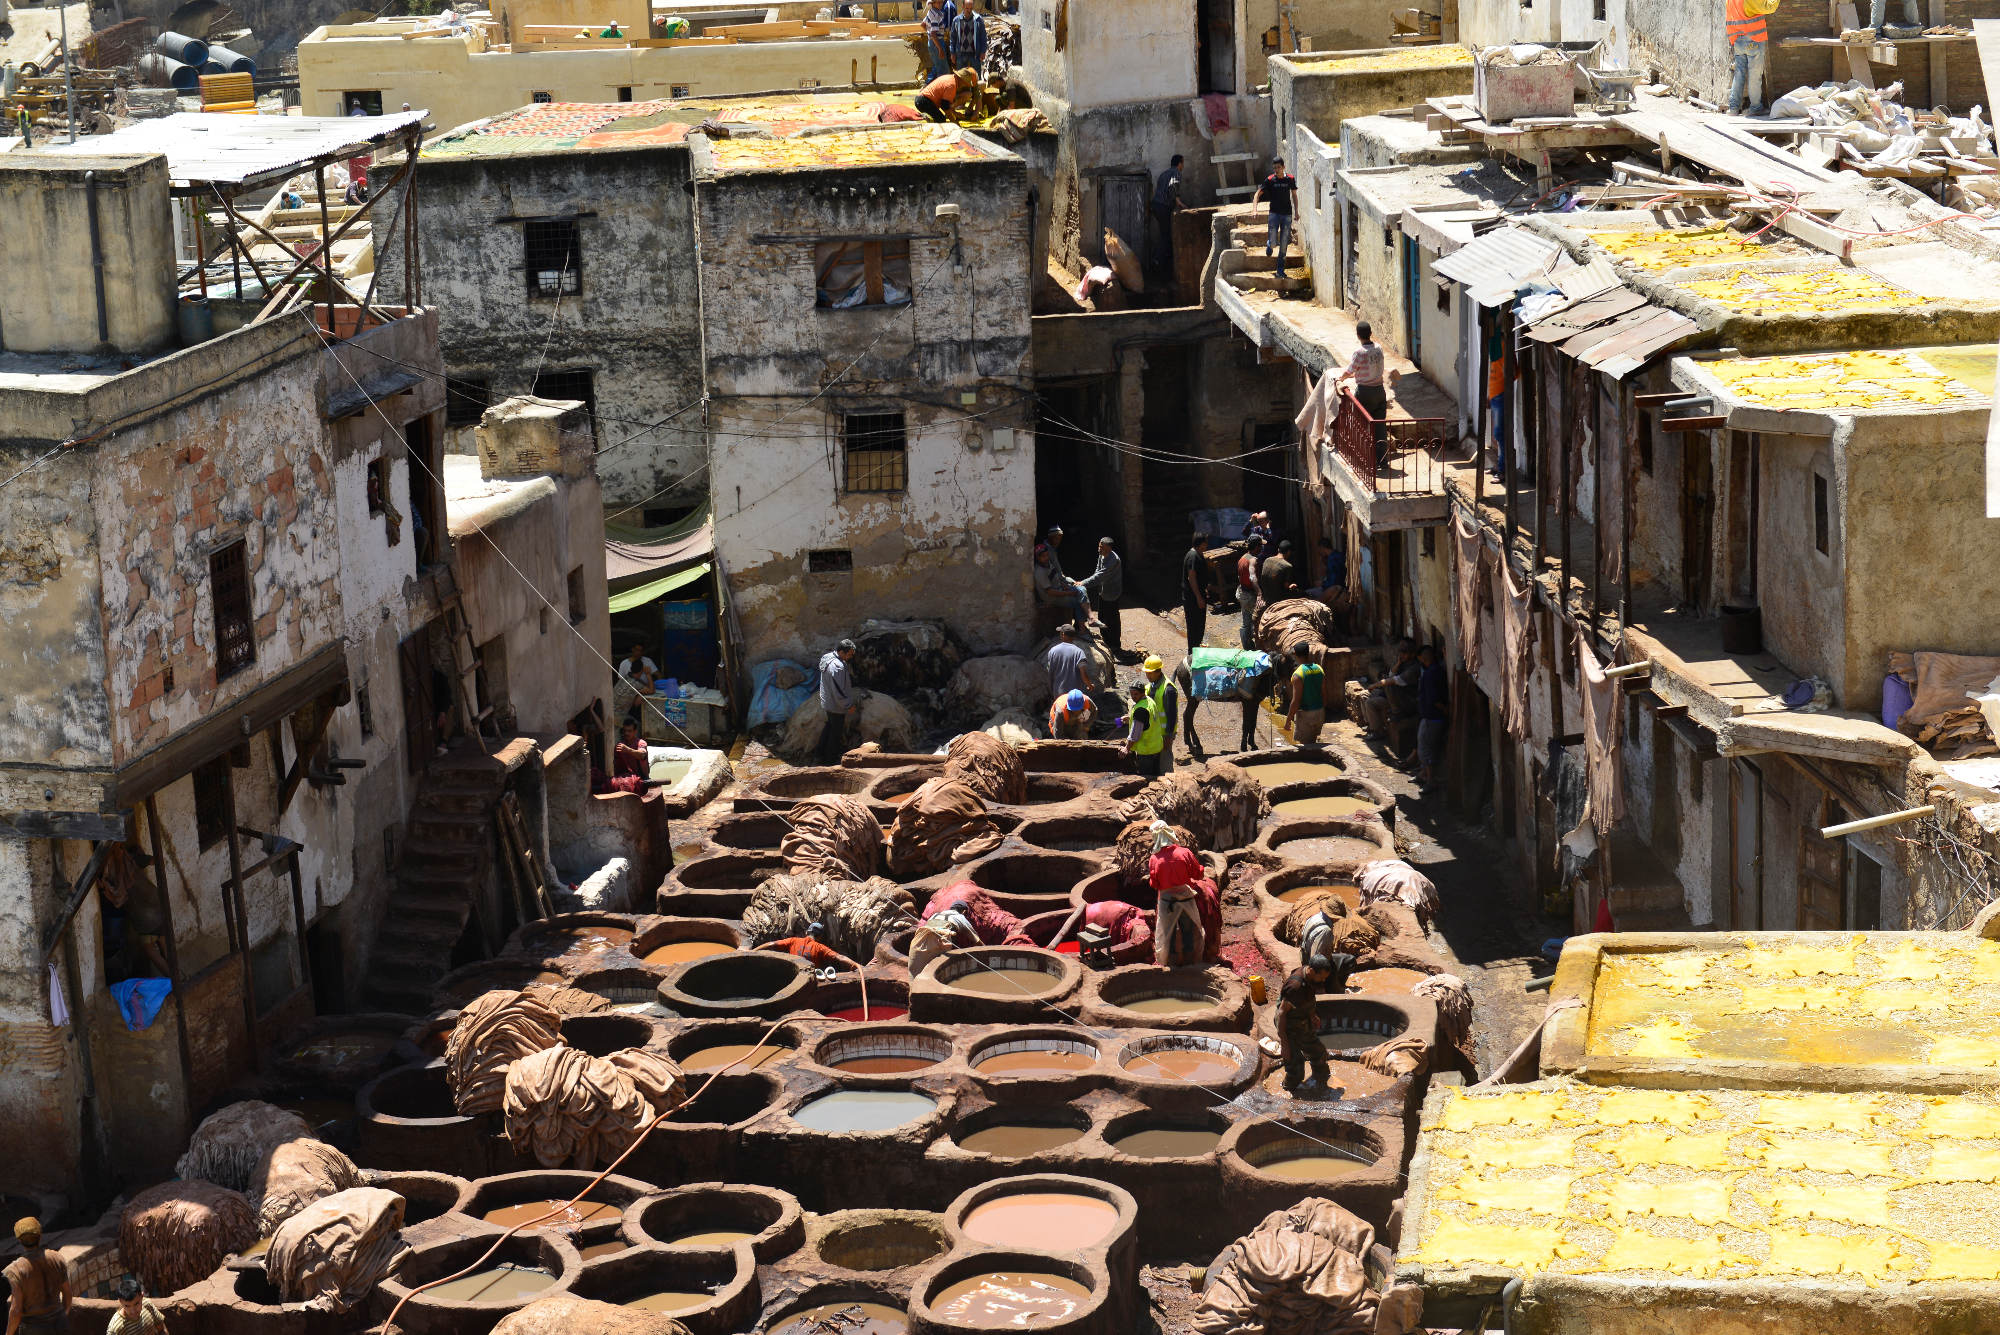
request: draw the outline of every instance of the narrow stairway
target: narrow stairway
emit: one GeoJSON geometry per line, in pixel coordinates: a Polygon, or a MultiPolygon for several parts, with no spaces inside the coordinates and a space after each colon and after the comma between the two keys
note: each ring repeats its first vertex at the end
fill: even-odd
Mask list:
{"type": "Polygon", "coordinates": [[[1246,216],[1234,227],[1233,244],[1246,252],[1245,270],[1229,276],[1228,281],[1239,290],[1272,292],[1289,296],[1312,296],[1313,284],[1309,265],[1295,228],[1283,277],[1277,272],[1278,256],[1263,253],[1270,233],[1262,212],[1246,216]]]}

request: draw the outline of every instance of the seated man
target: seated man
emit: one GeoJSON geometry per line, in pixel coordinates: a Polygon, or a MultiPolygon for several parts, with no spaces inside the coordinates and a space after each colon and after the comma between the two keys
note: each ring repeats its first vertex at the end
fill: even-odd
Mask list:
{"type": "Polygon", "coordinates": [[[1079,622],[1086,620],[1087,594],[1082,588],[1063,574],[1047,544],[1037,544],[1034,550],[1034,580],[1037,603],[1066,611],[1079,622]]]}
{"type": "Polygon", "coordinates": [[[1050,738],[1073,740],[1087,739],[1096,711],[1095,704],[1083,690],[1074,689],[1052,701],[1049,716],[1048,729],[1050,738]]]}

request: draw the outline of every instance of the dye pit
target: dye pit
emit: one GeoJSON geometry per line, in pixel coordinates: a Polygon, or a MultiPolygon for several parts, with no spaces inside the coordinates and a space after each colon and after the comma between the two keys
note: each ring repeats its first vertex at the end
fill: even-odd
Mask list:
{"type": "MultiPolygon", "coordinates": [[[[1344,1059],[1309,1124],[1287,1122],[1303,1105],[1275,1089],[1278,1066],[1257,1044],[1275,1020],[1278,984],[1292,964],[1274,934],[1299,896],[1328,887],[1355,913],[1359,867],[1394,854],[1379,801],[1353,792],[1355,765],[1329,750],[1256,754],[1242,773],[1286,795],[1222,847],[1203,847],[1223,893],[1226,954],[1165,974],[1145,948],[1114,966],[1051,936],[1096,899],[1123,897],[1151,913],[1151,892],[1119,887],[1105,794],[1138,791],[1111,747],[1043,742],[1028,753],[1029,801],[990,806],[1008,832],[989,853],[901,883],[914,910],[958,882],[972,882],[1026,927],[910,978],[904,920],[826,978],[751,946],[744,918],[762,880],[784,869],[777,849],[794,800],[845,794],[885,830],[937,759],[851,756],[857,769],[771,770],[675,830],[674,867],[640,914],[595,914],[588,923],[527,924],[491,964],[466,966],[409,1027],[441,1055],[452,1012],[489,988],[557,982],[597,996],[630,1031],[590,1029],[591,1053],[615,1041],[673,1060],[697,1100],[670,1113],[589,1201],[560,1209],[588,1179],[539,1162],[507,1137],[502,1112],[457,1115],[437,1065],[393,1068],[352,1108],[346,1150],[364,1172],[440,1174],[447,1202],[403,1230],[412,1275],[451,1274],[476,1257],[438,1251],[558,1212],[522,1238],[549,1239],[562,1253],[511,1252],[422,1296],[422,1328],[443,1335],[487,1335],[498,1317],[552,1290],[682,1319],[695,1335],[901,1335],[1057,1328],[1069,1335],[1124,1335],[1149,1321],[1140,1267],[1202,1267],[1272,1211],[1316,1195],[1335,1199],[1387,1235],[1427,1079],[1378,1075],[1344,1059]],[[1285,889],[1252,894],[1253,880],[1285,872],[1285,889]],[[1263,976],[1265,1001],[1251,1004],[1248,974],[1263,976]]],[[[1391,921],[1375,908],[1397,963],[1354,975],[1397,1019],[1328,1029],[1327,1042],[1352,1057],[1404,1031],[1434,1045],[1436,1011],[1409,989],[1444,966],[1412,919],[1391,921]]],[[[228,1306],[230,1331],[252,1330],[232,1280],[210,1279],[175,1297],[195,1315],[228,1306]]],[[[364,1315],[379,1324],[390,1304],[376,1298],[364,1315]]],[[[363,1059],[384,1048],[356,1038],[363,1059]]]]}

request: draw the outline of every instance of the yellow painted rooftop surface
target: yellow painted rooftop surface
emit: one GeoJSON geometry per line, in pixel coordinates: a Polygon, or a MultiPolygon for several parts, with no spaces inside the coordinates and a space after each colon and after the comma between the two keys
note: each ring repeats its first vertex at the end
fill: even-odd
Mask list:
{"type": "Polygon", "coordinates": [[[1997,352],[1992,344],[1920,349],[1862,351],[1734,359],[1702,364],[1702,369],[1745,402],[1776,409],[1819,411],[1825,410],[1957,407],[1980,403],[1991,397],[1997,352]]]}
{"type": "Polygon", "coordinates": [[[1821,1277],[1836,1285],[1905,1286],[1935,1281],[2000,1279],[2000,1214],[1992,1207],[2000,1172],[2000,1106],[1985,1095],[1928,1096],[1906,1093],[1768,1093],[1744,1090],[1667,1091],[1553,1083],[1482,1090],[1437,1087],[1420,1135],[1429,1162],[1401,1259],[1436,1269],[1699,1277],[1721,1280],[1784,1276],[1821,1277]]]}
{"type": "Polygon", "coordinates": [[[1617,258],[1624,259],[1649,272],[1658,273],[1679,268],[1769,256],[1773,246],[1724,227],[1690,229],[1668,229],[1594,230],[1587,233],[1591,240],[1617,258]]]}
{"type": "Polygon", "coordinates": [[[1726,277],[1675,283],[1682,290],[1739,313],[1770,316],[1777,315],[1846,314],[1911,309],[1931,304],[1929,299],[1893,285],[1870,273],[1828,265],[1788,271],[1740,269],[1726,277]]]}
{"type": "Polygon", "coordinates": [[[1397,51],[1366,55],[1291,55],[1286,58],[1298,65],[1309,67],[1314,73],[1334,72],[1341,73],[1387,72],[1397,70],[1439,68],[1473,64],[1473,56],[1468,48],[1456,44],[1409,48],[1397,51]]]}
{"type": "Polygon", "coordinates": [[[1838,1065],[1910,1065],[1989,1069],[2000,1066],[2000,945],[1962,933],[1825,934],[1825,944],[1773,943],[1767,940],[1719,938],[1715,949],[1603,953],[1591,997],[1587,1055],[1671,1061],[1742,1060],[1838,1065]]]}
{"type": "Polygon", "coordinates": [[[781,139],[724,139],[713,144],[712,157],[716,172],[763,171],[937,163],[979,158],[984,156],[957,127],[931,124],[911,125],[877,130],[846,130],[781,139]]]}

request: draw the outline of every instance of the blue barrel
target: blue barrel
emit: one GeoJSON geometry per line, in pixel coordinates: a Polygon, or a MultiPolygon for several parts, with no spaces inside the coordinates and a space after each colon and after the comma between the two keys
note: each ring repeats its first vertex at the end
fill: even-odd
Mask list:
{"type": "Polygon", "coordinates": [[[210,46],[207,53],[206,71],[208,65],[220,66],[219,72],[255,74],[257,67],[255,59],[222,46],[210,46]]]}
{"type": "Polygon", "coordinates": [[[134,64],[142,77],[158,77],[178,93],[193,94],[198,91],[199,69],[158,53],[143,53],[134,64]]]}
{"type": "Polygon", "coordinates": [[[208,43],[200,39],[173,32],[163,32],[157,37],[155,45],[159,52],[183,63],[198,67],[207,60],[210,48],[208,43]]]}

